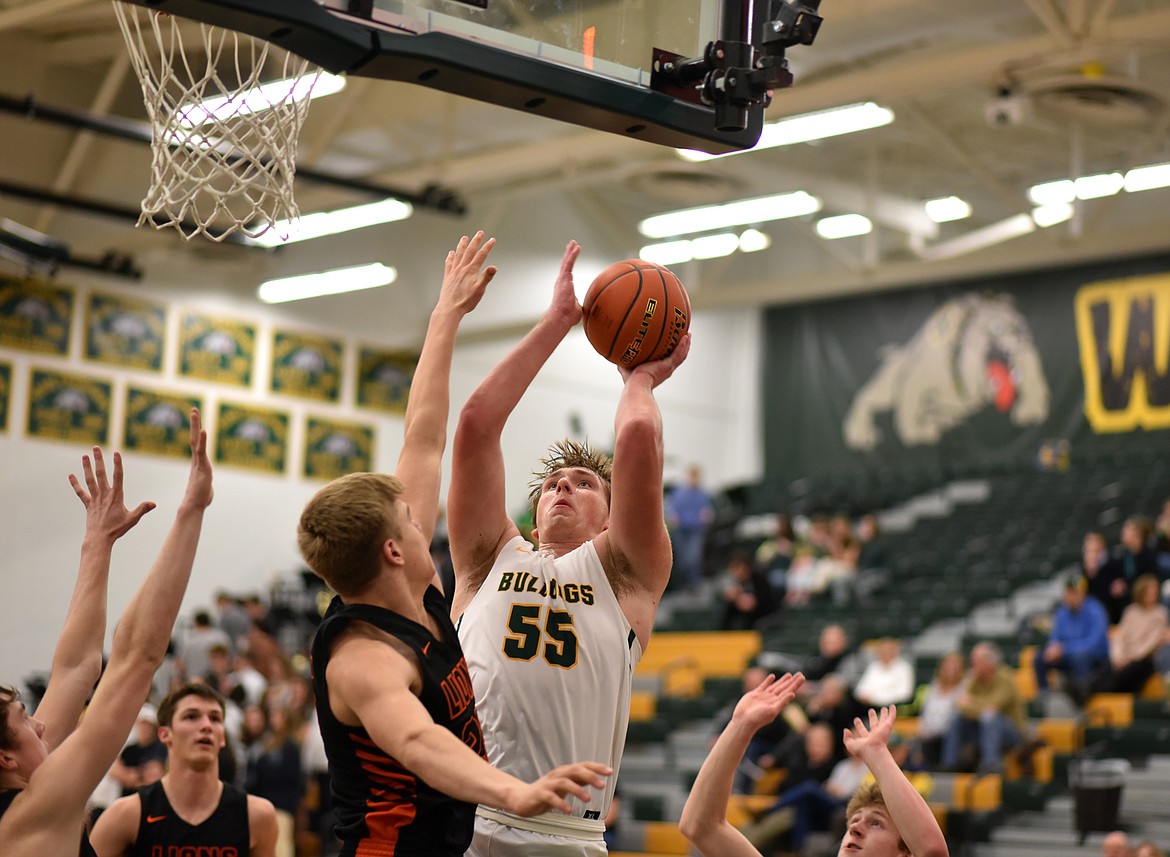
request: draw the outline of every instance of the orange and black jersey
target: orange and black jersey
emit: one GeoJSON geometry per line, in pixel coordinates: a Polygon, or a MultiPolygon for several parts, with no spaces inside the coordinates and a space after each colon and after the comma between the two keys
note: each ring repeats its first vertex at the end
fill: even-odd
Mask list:
{"type": "Polygon", "coordinates": [[[182,857],[187,854],[202,857],[246,857],[251,851],[247,795],[242,789],[225,783],[218,806],[208,818],[198,825],[191,825],[179,817],[171,805],[161,782],[156,782],[138,790],[140,805],[140,818],[136,841],[127,853],[132,857],[182,857]]]}
{"type": "Polygon", "coordinates": [[[422,679],[420,700],[434,721],[452,732],[476,752],[484,757],[483,740],[466,663],[444,599],[437,589],[430,587],[423,599],[427,610],[442,631],[442,639],[436,639],[427,628],[392,611],[367,604],[345,605],[338,597],[333,600],[317,632],[312,647],[313,680],[318,718],[329,762],[330,781],[337,821],[336,832],[343,844],[339,857],[461,857],[471,843],[476,805],[453,799],[429,786],[375,744],[364,728],[344,725],[332,714],[325,677],[332,645],[340,633],[354,621],[365,622],[401,640],[415,652],[422,679]]]}

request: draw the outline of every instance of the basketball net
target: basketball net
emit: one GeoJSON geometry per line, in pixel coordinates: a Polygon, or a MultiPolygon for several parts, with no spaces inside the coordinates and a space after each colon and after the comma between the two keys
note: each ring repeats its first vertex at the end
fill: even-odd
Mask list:
{"type": "Polygon", "coordinates": [[[187,240],[200,234],[218,242],[237,232],[254,238],[270,230],[277,221],[293,221],[299,214],[293,195],[297,138],[308,110],[310,92],[321,71],[303,59],[243,33],[199,23],[197,41],[191,23],[169,15],[112,0],[142,91],[152,129],[152,177],[137,225],[149,223],[157,228],[175,227],[187,240]],[[279,70],[278,84],[262,86],[261,76],[269,66],[279,70]]]}

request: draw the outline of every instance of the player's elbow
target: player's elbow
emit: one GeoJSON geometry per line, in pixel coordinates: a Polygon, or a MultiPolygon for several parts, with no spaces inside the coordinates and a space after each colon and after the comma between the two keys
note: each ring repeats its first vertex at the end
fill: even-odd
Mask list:
{"type": "Polygon", "coordinates": [[[620,421],[615,430],[615,457],[622,451],[628,450],[638,455],[656,454],[662,456],[662,423],[660,417],[654,413],[645,412],[630,415],[620,421]]]}
{"type": "Polygon", "coordinates": [[[914,852],[914,857],[949,857],[949,849],[945,838],[939,830],[934,835],[930,836],[928,841],[914,852]]]}
{"type": "Polygon", "coordinates": [[[685,838],[701,851],[713,836],[715,832],[724,821],[722,818],[698,812],[689,803],[683,810],[679,823],[679,829],[685,838]]]}
{"type": "Polygon", "coordinates": [[[490,404],[485,397],[477,392],[472,395],[460,410],[454,441],[456,448],[474,447],[497,436],[501,428],[499,420],[490,404]]]}

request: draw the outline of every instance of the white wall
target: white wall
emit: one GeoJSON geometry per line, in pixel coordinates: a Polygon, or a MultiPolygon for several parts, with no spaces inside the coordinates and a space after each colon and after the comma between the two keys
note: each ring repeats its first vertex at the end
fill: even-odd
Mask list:
{"type": "MultiPolygon", "coordinates": [[[[202,394],[210,416],[220,396],[280,407],[293,413],[289,466],[284,476],[268,476],[220,465],[215,475],[215,500],[209,512],[183,614],[208,604],[218,587],[240,592],[263,589],[272,579],[301,567],[293,536],[300,509],[320,484],[299,479],[300,421],[306,411],[321,412],[323,407],[266,394],[264,371],[246,398],[238,390],[176,378],[171,365],[161,378],[80,360],[80,315],[76,310],[71,354],[66,360],[0,348],[0,360],[14,364],[8,432],[0,433],[0,568],[6,612],[0,658],[0,681],[11,682],[47,668],[73,584],[84,521],[83,511],[66,478],[79,470],[83,447],[24,437],[29,365],[84,372],[109,378],[115,384],[113,426],[121,425],[121,399],[127,382],[202,394]]],[[[759,318],[754,309],[702,312],[693,321],[694,345],[687,363],[658,391],[665,422],[668,479],[681,475],[688,463],[702,462],[711,487],[754,479],[762,472],[758,388],[759,318]]],[[[613,408],[621,385],[617,370],[596,355],[578,330],[573,332],[542,372],[510,422],[503,441],[509,469],[508,497],[513,508],[524,507],[529,469],[551,441],[570,434],[570,414],[576,414],[589,438],[602,445],[611,444],[613,408]]],[[[126,502],[154,499],[159,505],[116,547],[110,587],[110,628],[140,582],[162,542],[184,485],[187,466],[182,460],[126,454],[126,502]]],[[[261,344],[274,320],[288,323],[289,315],[205,290],[173,287],[163,293],[172,309],[181,305],[258,321],[261,344]]],[[[453,364],[451,430],[460,404],[514,340],[460,345],[453,364]]],[[[377,423],[376,467],[392,468],[401,444],[401,420],[339,406],[333,415],[377,423]]],[[[515,276],[517,293],[492,295],[498,306],[543,306],[547,298],[547,271],[539,276],[515,276]]],[[[95,282],[66,276],[60,281],[78,287],[78,307],[95,282]]],[[[103,292],[136,291],[96,280],[103,292]]],[[[267,356],[263,344],[256,363],[263,365],[267,356]]],[[[352,334],[322,326],[319,332],[352,334]]],[[[172,337],[178,315],[171,311],[172,337]]]]}

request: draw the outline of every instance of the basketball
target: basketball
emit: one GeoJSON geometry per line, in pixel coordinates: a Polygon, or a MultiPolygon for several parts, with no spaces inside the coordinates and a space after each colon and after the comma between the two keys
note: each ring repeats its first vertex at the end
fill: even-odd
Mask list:
{"type": "Polygon", "coordinates": [[[582,303],[584,332],[592,347],[607,360],[617,365],[632,368],[644,362],[661,359],[669,355],[689,328],[690,302],[684,286],[675,274],[663,266],[640,259],[630,259],[615,263],[600,273],[591,284],[582,303]]]}

